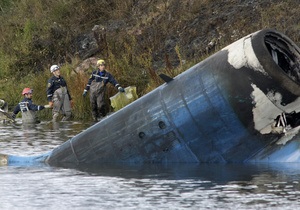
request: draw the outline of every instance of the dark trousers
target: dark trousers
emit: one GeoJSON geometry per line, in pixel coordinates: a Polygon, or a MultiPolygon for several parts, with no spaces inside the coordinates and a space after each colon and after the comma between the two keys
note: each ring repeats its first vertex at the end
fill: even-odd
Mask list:
{"type": "Polygon", "coordinates": [[[90,100],[92,112],[92,115],[93,119],[97,119],[105,116],[107,113],[105,99],[105,91],[100,91],[102,92],[95,93],[91,93],[90,96],[90,100]]]}

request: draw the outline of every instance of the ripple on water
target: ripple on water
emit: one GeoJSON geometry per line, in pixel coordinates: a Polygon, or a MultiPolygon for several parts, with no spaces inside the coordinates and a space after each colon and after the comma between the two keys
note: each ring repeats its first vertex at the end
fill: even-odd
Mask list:
{"type": "MultiPolygon", "coordinates": [[[[240,165],[228,164],[183,164],[128,166],[107,164],[99,166],[77,165],[73,167],[51,167],[46,165],[24,166],[0,166],[0,178],[1,182],[0,199],[0,209],[99,209],[297,209],[300,205],[300,169],[299,164],[288,164],[265,165],[245,164],[240,165]]],[[[0,144],[0,154],[33,155],[44,153],[54,148],[88,127],[87,124],[70,122],[61,124],[57,127],[48,123],[42,123],[33,128],[26,128],[19,125],[15,126],[1,125],[0,144]]]]}

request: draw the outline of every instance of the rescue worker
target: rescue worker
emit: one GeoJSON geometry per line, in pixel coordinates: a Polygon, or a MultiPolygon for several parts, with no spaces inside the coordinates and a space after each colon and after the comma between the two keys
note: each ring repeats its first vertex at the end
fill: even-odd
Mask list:
{"type": "Polygon", "coordinates": [[[53,122],[57,122],[60,112],[63,116],[62,121],[66,121],[70,119],[71,115],[72,99],[70,95],[68,90],[66,81],[64,79],[60,74],[60,67],[57,65],[52,65],[50,68],[50,72],[54,75],[48,80],[47,89],[47,98],[50,107],[53,107],[52,114],[52,118],[53,122]]]}
{"type": "Polygon", "coordinates": [[[8,106],[7,102],[3,101],[5,100],[0,99],[0,109],[4,112],[8,112],[8,106]]]}
{"type": "Polygon", "coordinates": [[[32,98],[33,90],[29,88],[24,88],[22,92],[22,94],[24,97],[24,99],[14,108],[12,118],[15,119],[16,115],[20,112],[22,112],[22,123],[25,124],[30,123],[28,124],[35,123],[40,123],[40,120],[37,118],[36,111],[44,110],[42,109],[46,108],[50,108],[50,106],[48,105],[42,106],[44,105],[35,105],[32,100],[32,98]]]}
{"type": "Polygon", "coordinates": [[[105,99],[106,87],[107,83],[111,83],[115,87],[121,92],[125,92],[124,90],[113,77],[112,74],[105,70],[105,61],[101,59],[97,61],[97,69],[93,71],[83,92],[83,96],[86,96],[87,93],[90,89],[90,101],[92,112],[92,116],[93,120],[97,122],[98,121],[107,114],[105,99]]]}
{"type": "Polygon", "coordinates": [[[11,123],[15,121],[11,114],[9,113],[8,112],[8,106],[7,102],[1,99],[0,100],[0,123],[7,124],[7,123],[11,123]]]}

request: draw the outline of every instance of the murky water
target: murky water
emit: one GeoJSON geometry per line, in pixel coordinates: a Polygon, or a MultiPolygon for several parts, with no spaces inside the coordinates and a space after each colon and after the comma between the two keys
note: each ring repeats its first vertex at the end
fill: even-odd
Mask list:
{"type": "MultiPolygon", "coordinates": [[[[102,166],[84,165],[78,166],[52,167],[44,165],[36,166],[0,166],[0,209],[295,209],[300,207],[300,164],[271,164],[267,165],[209,164],[182,164],[131,166],[124,166],[107,164],[102,166]]],[[[34,155],[46,153],[88,127],[89,123],[84,124],[75,122],[70,122],[57,125],[43,123],[34,128],[26,128],[22,126],[0,125],[0,153],[19,155],[34,155]]]]}

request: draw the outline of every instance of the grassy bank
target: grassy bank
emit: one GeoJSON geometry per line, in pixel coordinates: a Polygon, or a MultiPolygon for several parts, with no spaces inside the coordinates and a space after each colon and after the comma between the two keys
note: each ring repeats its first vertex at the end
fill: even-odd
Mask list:
{"type": "MultiPolygon", "coordinates": [[[[90,118],[88,98],[82,99],[82,92],[92,68],[81,74],[75,73],[74,69],[86,58],[78,56],[80,51],[77,41],[85,34],[90,33],[95,24],[106,27],[106,37],[102,41],[102,45],[93,55],[94,57],[103,58],[107,61],[109,70],[123,87],[135,85],[140,97],[164,82],[157,77],[157,73],[163,72],[171,76],[175,76],[189,67],[238,39],[248,34],[264,28],[273,28],[285,34],[297,43],[300,43],[300,18],[298,14],[299,2],[292,0],[253,1],[227,0],[223,1],[207,0],[196,1],[184,0],[180,1],[174,0],[123,0],[101,1],[89,0],[85,1],[69,0],[51,0],[47,1],[37,0],[0,0],[0,82],[0,97],[8,101],[10,111],[22,99],[21,92],[24,87],[30,87],[34,89],[34,102],[41,105],[46,103],[46,89],[47,81],[50,76],[49,67],[53,64],[60,64],[62,68],[62,74],[67,81],[74,101],[74,118],[80,120],[90,118]]],[[[42,118],[50,118],[50,110],[40,112],[42,118]]],[[[110,86],[108,91],[110,96],[116,93],[115,89],[110,86]]]]}
{"type": "MultiPolygon", "coordinates": [[[[12,79],[14,80],[8,79],[2,80],[1,85],[1,97],[7,101],[9,105],[9,110],[12,111],[15,105],[22,100],[23,96],[20,94],[25,87],[29,87],[34,90],[33,95],[33,100],[35,104],[40,105],[48,104],[46,95],[47,83],[48,79],[53,76],[47,68],[46,70],[41,72],[28,74],[22,80],[12,79]]],[[[86,120],[91,119],[89,97],[83,97],[82,94],[91,73],[93,69],[92,68],[83,73],[76,73],[73,66],[69,64],[61,66],[61,76],[63,76],[67,82],[72,99],[74,103],[73,112],[73,116],[75,120],[86,120]]],[[[124,68],[124,63],[122,68],[117,71],[113,69],[118,67],[118,62],[114,62],[112,66],[107,68],[124,88],[128,86],[137,86],[138,90],[138,95],[141,96],[152,90],[164,82],[157,76],[157,74],[151,71],[147,72],[142,72],[137,76],[138,70],[128,66],[128,69],[124,68]],[[137,81],[129,79],[131,77],[139,79],[137,81]]],[[[162,69],[160,72],[171,76],[175,76],[179,73],[188,68],[191,63],[179,67],[175,70],[162,69]]],[[[51,110],[44,110],[38,113],[41,119],[51,119],[51,110]]],[[[110,84],[108,84],[108,98],[119,92],[110,84]]]]}

